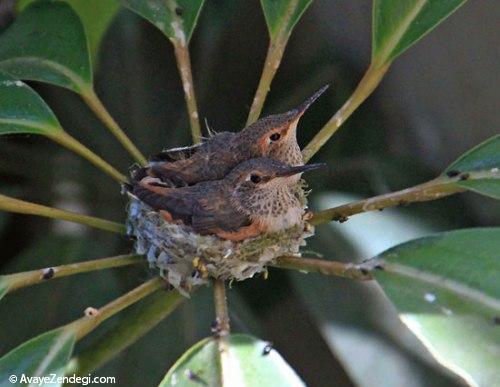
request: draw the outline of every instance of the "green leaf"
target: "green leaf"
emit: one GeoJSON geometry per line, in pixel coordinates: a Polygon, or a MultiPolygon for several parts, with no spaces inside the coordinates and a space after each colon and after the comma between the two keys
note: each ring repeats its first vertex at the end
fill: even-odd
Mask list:
{"type": "Polygon", "coordinates": [[[90,53],[91,54],[92,62],[95,66],[96,61],[96,57],[102,40],[109,26],[120,8],[119,2],[115,0],[66,0],[74,9],[80,17],[88,37],[90,53]]]}
{"type": "Polygon", "coordinates": [[[62,132],[62,129],[56,117],[40,96],[24,83],[4,74],[0,73],[0,135],[14,133],[30,133],[46,135],[52,133],[62,132]]]}
{"type": "MultiPolygon", "coordinates": [[[[88,37],[90,53],[92,58],[92,62],[95,66],[96,62],[96,58],[101,41],[111,22],[120,8],[120,3],[116,0],[63,0],[71,5],[79,16],[85,28],[88,37]]],[[[34,2],[34,0],[18,0],[16,3],[16,7],[18,11],[22,11],[30,4],[34,2]]]]}
{"type": "MultiPolygon", "coordinates": [[[[340,279],[314,274],[305,274],[295,271],[291,276],[293,283],[305,305],[321,328],[321,334],[341,363],[356,386],[373,386],[396,387],[408,385],[408,380],[418,380],[418,386],[456,386],[463,384],[453,383],[458,378],[448,370],[440,366],[427,352],[421,343],[408,330],[401,322],[391,303],[377,284],[340,279]],[[377,367],[373,366],[374,356],[377,356],[377,367]]],[[[316,230],[315,238],[308,243],[308,248],[321,254],[327,259],[342,260],[348,257],[371,257],[397,244],[436,232],[440,227],[437,217],[422,217],[414,215],[415,207],[411,207],[404,213],[395,209],[387,209],[382,212],[369,212],[351,218],[343,224],[330,223],[316,230]]],[[[336,192],[326,192],[312,196],[311,208],[327,208],[346,202],[350,202],[362,199],[359,195],[336,192]]]]}
{"type": "Polygon", "coordinates": [[[261,0],[261,5],[263,9],[267,25],[271,39],[273,40],[279,35],[288,36],[291,32],[303,14],[312,2],[312,0],[261,0]]]}
{"type": "Polygon", "coordinates": [[[382,65],[393,60],[435,27],[459,7],[467,0],[374,0],[373,5],[373,15],[372,58],[372,62],[382,65]]]}
{"type": "Polygon", "coordinates": [[[19,79],[34,80],[49,83],[67,88],[79,93],[83,90],[92,87],[92,75],[87,40],[83,26],[78,16],[68,4],[60,1],[37,1],[28,7],[19,15],[11,26],[0,35],[0,69],[19,79]]]}
{"type": "MultiPolygon", "coordinates": [[[[47,332],[24,343],[7,354],[0,359],[0,386],[8,386],[12,385],[9,381],[9,376],[14,375],[18,377],[18,383],[21,383],[21,375],[28,377],[50,377],[54,373],[56,378],[64,375],[64,372],[75,343],[75,333],[65,328],[61,328],[47,332]]],[[[61,386],[63,383],[54,383],[46,382],[42,384],[36,380],[28,385],[61,386]]]]}
{"type": "Polygon", "coordinates": [[[191,37],[197,22],[204,0],[151,0],[147,1],[141,0],[124,0],[123,4],[128,8],[135,12],[150,22],[163,32],[170,40],[177,41],[182,44],[187,44],[191,37]]]}
{"type": "Polygon", "coordinates": [[[500,331],[499,327],[500,307],[500,282],[497,277],[500,270],[500,228],[477,228],[442,233],[404,243],[388,250],[368,262],[372,267],[380,266],[384,270],[374,270],[375,276],[389,298],[393,301],[403,321],[429,349],[436,359],[469,381],[475,381],[475,385],[486,386],[496,385],[500,379],[500,370],[498,366],[498,355],[500,351],[500,331]]]}
{"type": "Polygon", "coordinates": [[[446,169],[445,173],[462,174],[475,171],[490,171],[489,175],[482,179],[460,180],[456,184],[460,186],[496,199],[500,199],[500,135],[496,135],[472,149],[463,155],[453,163],[446,169]]]}
{"type": "Polygon", "coordinates": [[[239,334],[234,334],[226,338],[226,346],[223,351],[219,351],[218,341],[214,338],[207,338],[197,343],[186,352],[182,356],[168,372],[160,386],[170,386],[174,385],[185,386],[223,386],[240,385],[265,387],[278,386],[305,386],[297,375],[276,351],[272,348],[268,354],[264,349],[269,348],[267,343],[251,336],[239,334]]]}

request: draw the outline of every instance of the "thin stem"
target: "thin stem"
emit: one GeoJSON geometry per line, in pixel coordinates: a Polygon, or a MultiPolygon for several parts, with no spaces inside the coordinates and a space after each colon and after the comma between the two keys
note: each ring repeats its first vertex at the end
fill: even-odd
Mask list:
{"type": "Polygon", "coordinates": [[[250,125],[258,119],[262,111],[267,95],[270,90],[270,86],[280,64],[283,56],[288,39],[277,41],[271,41],[269,45],[265,60],[264,66],[257,90],[252,103],[246,125],[250,125]]]}
{"type": "Polygon", "coordinates": [[[226,294],[225,285],[224,281],[220,279],[216,279],[213,283],[214,298],[214,302],[216,315],[216,333],[218,337],[224,337],[230,334],[230,324],[226,294]]]}
{"type": "Polygon", "coordinates": [[[215,326],[213,330],[216,339],[218,352],[218,366],[222,383],[222,385],[226,385],[226,381],[230,384],[231,376],[231,369],[232,365],[229,352],[229,348],[228,337],[230,333],[230,323],[226,293],[225,282],[221,279],[216,279],[213,281],[214,301],[216,315],[215,326]]]}
{"type": "MultiPolygon", "coordinates": [[[[459,176],[452,178],[442,176],[428,182],[409,188],[395,192],[385,194],[343,205],[325,210],[315,213],[310,221],[311,224],[315,225],[333,221],[346,221],[348,217],[359,213],[384,209],[385,208],[404,205],[414,202],[420,202],[434,200],[457,193],[465,191],[467,189],[455,184],[463,178],[459,176]]],[[[480,171],[467,173],[467,178],[471,180],[491,177],[491,172],[487,171],[480,171]]]]}
{"type": "Polygon", "coordinates": [[[365,269],[356,264],[308,258],[303,258],[291,256],[283,256],[276,259],[276,262],[271,266],[279,268],[324,274],[324,275],[348,278],[359,280],[368,280],[372,279],[371,273],[365,269]]]}
{"type": "Polygon", "coordinates": [[[114,222],[94,217],[54,208],[13,198],[0,194],[0,210],[2,210],[17,213],[34,215],[63,220],[86,225],[92,227],[118,233],[124,234],[126,230],[124,225],[114,222]]]}
{"type": "Polygon", "coordinates": [[[0,282],[8,284],[8,293],[18,289],[43,282],[50,279],[63,277],[72,275],[82,273],[110,268],[125,266],[144,262],[143,256],[130,254],[80,262],[51,267],[24,272],[0,276],[0,282]]]}
{"type": "Polygon", "coordinates": [[[190,56],[187,44],[185,39],[173,39],[172,42],[174,46],[174,50],[178,68],[182,83],[184,92],[185,100],[187,107],[191,130],[193,142],[196,143],[200,142],[202,137],[196,100],[195,96],[193,78],[192,76],[190,56]]]}
{"type": "Polygon", "coordinates": [[[376,88],[389,68],[391,63],[390,62],[378,67],[371,65],[368,69],[352,95],[319,132],[315,136],[302,152],[305,161],[308,161],[329,139],[347,119],[359,106],[376,88]]]}
{"type": "Polygon", "coordinates": [[[74,138],[64,131],[60,131],[52,133],[47,133],[46,136],[50,138],[54,141],[69,149],[74,152],[86,159],[97,167],[102,170],[114,179],[120,183],[127,181],[127,178],[113,167],[97,155],[74,138]]]}
{"type": "Polygon", "coordinates": [[[146,282],[120,297],[100,308],[96,310],[92,313],[68,325],[68,329],[75,329],[77,341],[82,338],[96,328],[103,322],[129,306],[137,302],[165,285],[165,280],[159,277],[157,277],[146,282]]]}
{"type": "Polygon", "coordinates": [[[87,375],[107,362],[112,359],[125,349],[134,343],[140,338],[151,330],[174,311],[186,298],[174,291],[166,293],[160,290],[153,294],[141,303],[132,311],[123,317],[120,324],[115,328],[100,337],[98,341],[92,344],[70,361],[66,374],[87,375]]]}
{"type": "Polygon", "coordinates": [[[258,87],[255,95],[252,104],[247,121],[247,126],[253,123],[259,118],[273,79],[280,65],[291,31],[289,27],[289,22],[299,3],[299,0],[291,0],[285,15],[282,20],[278,29],[271,37],[262,72],[258,87]]]}
{"type": "Polygon", "coordinates": [[[120,127],[109,113],[97,95],[93,88],[86,88],[82,90],[81,95],[85,102],[96,115],[108,128],[111,132],[123,146],[133,157],[140,165],[146,165],[147,163],[146,159],[134,144],[120,127]]]}

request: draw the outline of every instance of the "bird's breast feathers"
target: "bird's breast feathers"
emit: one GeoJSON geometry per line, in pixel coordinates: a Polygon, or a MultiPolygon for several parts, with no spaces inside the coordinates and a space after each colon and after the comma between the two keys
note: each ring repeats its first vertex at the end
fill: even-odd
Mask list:
{"type": "Polygon", "coordinates": [[[301,223],[304,214],[304,210],[300,207],[296,206],[291,206],[288,210],[278,215],[269,214],[269,215],[262,217],[260,216],[257,221],[261,223],[264,229],[268,232],[276,232],[284,230],[297,225],[301,223]]]}

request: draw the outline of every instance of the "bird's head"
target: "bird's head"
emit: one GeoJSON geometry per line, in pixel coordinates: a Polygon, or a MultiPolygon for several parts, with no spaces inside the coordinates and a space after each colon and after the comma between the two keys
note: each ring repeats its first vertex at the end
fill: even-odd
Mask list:
{"type": "Polygon", "coordinates": [[[259,120],[245,128],[241,133],[243,139],[251,147],[251,154],[255,157],[268,157],[293,165],[299,165],[303,164],[302,156],[297,142],[296,133],[297,125],[300,119],[305,112],[311,105],[328,87],[328,84],[318,91],[297,107],[285,113],[269,116],[259,120]]]}
{"type": "Polygon", "coordinates": [[[293,166],[268,158],[258,158],[245,161],[232,170],[225,179],[231,188],[234,187],[232,194],[233,199],[238,206],[247,210],[262,208],[267,211],[274,201],[279,198],[279,193],[294,188],[298,176],[304,172],[318,168],[324,165],[323,163],[311,164],[297,166],[293,166]]]}

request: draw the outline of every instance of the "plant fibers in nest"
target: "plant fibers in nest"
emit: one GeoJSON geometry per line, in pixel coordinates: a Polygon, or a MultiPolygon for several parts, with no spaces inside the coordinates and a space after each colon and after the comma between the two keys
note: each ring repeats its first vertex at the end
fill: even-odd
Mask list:
{"type": "MultiPolygon", "coordinates": [[[[300,255],[299,248],[305,245],[305,239],[313,234],[313,228],[305,221],[293,227],[274,233],[265,234],[242,241],[235,241],[225,240],[213,235],[202,235],[195,233],[190,226],[166,222],[158,212],[136,198],[131,196],[128,212],[128,234],[135,238],[135,249],[138,254],[146,255],[151,267],[159,269],[161,276],[182,293],[187,296],[193,287],[206,283],[211,278],[217,278],[225,280],[242,280],[253,277],[257,273],[264,271],[266,266],[278,257],[284,255],[300,255]]],[[[305,210],[306,202],[304,191],[301,187],[297,187],[303,203],[305,210]]]]}

